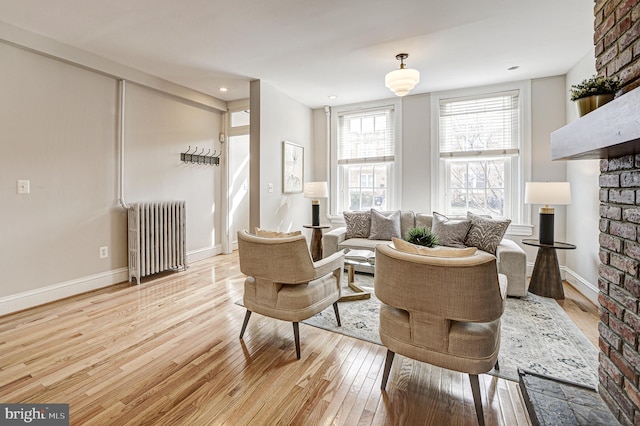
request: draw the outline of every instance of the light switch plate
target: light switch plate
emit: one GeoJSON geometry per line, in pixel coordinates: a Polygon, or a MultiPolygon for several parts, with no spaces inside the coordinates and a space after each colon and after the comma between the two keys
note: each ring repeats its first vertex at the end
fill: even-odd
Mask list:
{"type": "Polygon", "coordinates": [[[20,194],[29,194],[30,192],[30,181],[28,180],[17,180],[17,193],[20,194]]]}

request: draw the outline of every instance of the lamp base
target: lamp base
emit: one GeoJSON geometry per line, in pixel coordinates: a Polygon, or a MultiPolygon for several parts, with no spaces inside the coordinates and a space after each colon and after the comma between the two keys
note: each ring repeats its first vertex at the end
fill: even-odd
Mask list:
{"type": "Polygon", "coordinates": [[[553,211],[550,213],[541,211],[539,214],[539,240],[541,244],[553,245],[554,241],[554,215],[553,211]]]}
{"type": "Polygon", "coordinates": [[[319,204],[312,204],[312,226],[320,226],[320,217],[319,204]]]}

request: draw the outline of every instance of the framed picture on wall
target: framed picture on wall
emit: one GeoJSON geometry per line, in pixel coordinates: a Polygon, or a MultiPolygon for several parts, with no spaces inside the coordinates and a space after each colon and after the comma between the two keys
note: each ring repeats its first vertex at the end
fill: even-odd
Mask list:
{"type": "Polygon", "coordinates": [[[287,141],[283,141],[283,193],[301,193],[303,189],[304,163],[304,149],[303,147],[287,141]]]}

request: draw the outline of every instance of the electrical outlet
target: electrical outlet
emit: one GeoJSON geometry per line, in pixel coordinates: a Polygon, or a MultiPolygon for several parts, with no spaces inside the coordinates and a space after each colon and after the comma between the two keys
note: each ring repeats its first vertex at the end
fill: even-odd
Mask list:
{"type": "Polygon", "coordinates": [[[99,256],[102,260],[102,258],[107,258],[108,256],[108,246],[102,246],[104,247],[100,247],[99,252],[99,256]]]}

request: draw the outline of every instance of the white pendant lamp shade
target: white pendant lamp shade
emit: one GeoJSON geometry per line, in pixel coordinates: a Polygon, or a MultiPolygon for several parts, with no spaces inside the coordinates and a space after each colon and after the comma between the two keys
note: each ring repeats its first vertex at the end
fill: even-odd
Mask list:
{"type": "Polygon", "coordinates": [[[420,80],[420,74],[418,70],[405,68],[404,60],[409,56],[405,53],[397,54],[395,58],[401,61],[400,69],[387,73],[385,77],[385,86],[388,88],[398,96],[404,96],[410,92],[420,80]]]}

